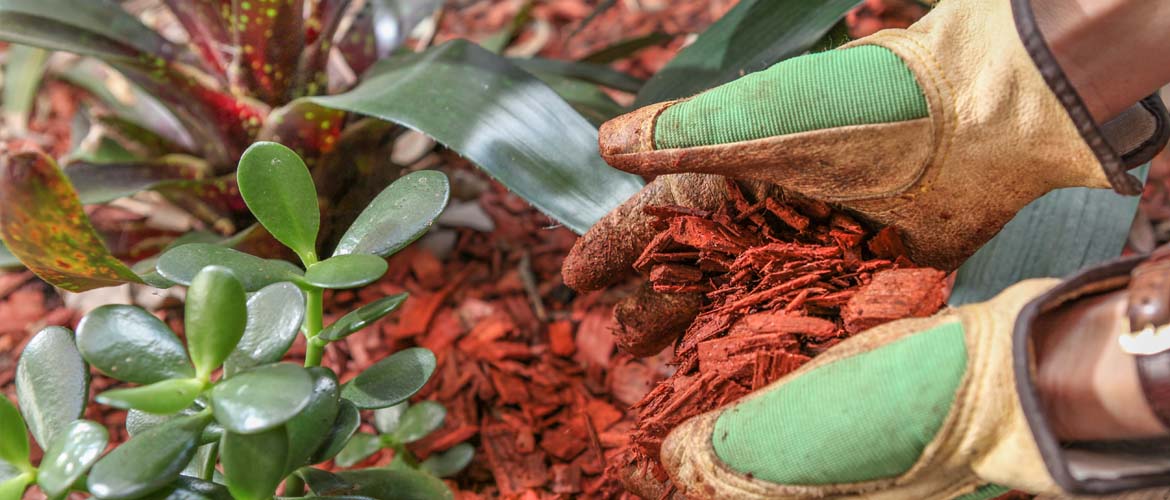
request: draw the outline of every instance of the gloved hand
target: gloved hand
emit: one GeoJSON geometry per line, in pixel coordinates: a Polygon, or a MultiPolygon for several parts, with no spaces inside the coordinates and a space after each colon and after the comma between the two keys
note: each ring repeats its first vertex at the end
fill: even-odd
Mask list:
{"type": "MultiPolygon", "coordinates": [[[[1100,494],[1170,485],[1170,464],[1164,457],[1170,410],[1170,355],[1165,331],[1125,343],[1154,354],[1137,356],[1122,351],[1118,338],[1133,329],[1170,323],[1170,260],[1143,264],[1130,277],[1136,258],[1094,268],[1063,283],[1050,279],[1021,282],[988,302],[966,306],[930,318],[901,320],[866,331],[828,350],[798,370],[729,407],[701,415],[676,428],[663,443],[660,457],[673,483],[687,499],[864,498],[887,499],[990,499],[1010,489],[1051,495],[1100,494]]],[[[1141,498],[1166,498],[1166,490],[1141,498]]]]}
{"type": "MultiPolygon", "coordinates": [[[[641,208],[665,203],[711,209],[724,201],[725,191],[703,173],[754,181],[759,191],[769,184],[846,207],[871,223],[898,227],[916,264],[952,270],[995,234],[1022,206],[1053,189],[1069,186],[1108,187],[1136,195],[1141,185],[1124,171],[1147,160],[1166,143],[1166,111],[1156,97],[1143,101],[1103,127],[1094,122],[1040,37],[1026,0],[1015,1],[1019,32],[1008,0],[945,1],[908,30],[887,30],[853,42],[839,49],[792,59],[690,98],[652,105],[605,123],[599,136],[602,155],[612,165],[637,174],[660,175],[639,194],[608,215],[579,240],[563,266],[566,284],[580,290],[600,289],[625,273],[654,234],[641,208]]],[[[628,340],[623,345],[643,354],[662,349],[665,329],[685,323],[685,307],[672,308],[650,295],[623,305],[630,323],[658,326],[653,341],[628,340]]]]}

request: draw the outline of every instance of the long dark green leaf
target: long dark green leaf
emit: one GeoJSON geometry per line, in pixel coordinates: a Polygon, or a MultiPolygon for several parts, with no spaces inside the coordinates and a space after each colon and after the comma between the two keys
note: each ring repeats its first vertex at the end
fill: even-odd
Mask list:
{"type": "Polygon", "coordinates": [[[18,135],[26,133],[27,123],[40,82],[43,75],[49,52],[42,49],[21,45],[11,45],[6,52],[7,60],[4,65],[4,75],[2,103],[4,122],[10,131],[18,135]]]}
{"type": "Polygon", "coordinates": [[[464,41],[454,41],[421,53],[399,56],[380,63],[370,78],[348,93],[311,99],[323,105],[392,121],[423,132],[465,156],[542,211],[579,233],[583,231],[642,187],[642,179],[607,166],[597,151],[597,131],[550,88],[504,59],[464,41]]]}
{"type": "Polygon", "coordinates": [[[199,414],[191,416],[177,418],[157,427],[146,430],[115,449],[95,464],[88,478],[88,490],[96,497],[102,499],[137,498],[162,488],[176,479],[195,454],[204,428],[212,420],[209,414],[199,414]]]}
{"type": "Polygon", "coordinates": [[[173,185],[188,182],[200,176],[198,161],[189,157],[174,156],[150,162],[100,164],[85,162],[75,162],[68,165],[62,170],[76,188],[81,204],[93,204],[104,203],[163,185],[173,185]]]}
{"type": "Polygon", "coordinates": [[[516,65],[529,72],[551,74],[613,88],[625,92],[636,93],[643,86],[644,82],[634,77],[601,64],[560,60],[536,58],[512,60],[516,65]]]}
{"type": "Polygon", "coordinates": [[[986,244],[959,269],[949,303],[955,306],[989,299],[1013,284],[1025,279],[1041,277],[1064,277],[1085,267],[1118,257],[1124,245],[1140,198],[1121,196],[1107,189],[1067,188],[1052,192],[1026,206],[991,241],[986,244]]]}
{"type": "Polygon", "coordinates": [[[844,14],[860,3],[860,0],[829,0],[813,2],[806,0],[744,0],[704,32],[644,85],[634,103],[638,106],[689,96],[737,78],[744,74],[764,69],[779,61],[805,52],[826,34],[844,14]]]}
{"type": "Polygon", "coordinates": [[[152,65],[154,58],[172,59],[181,51],[111,0],[0,0],[0,39],[24,44],[94,56],[105,59],[143,65],[152,65]]]}
{"type": "Polygon", "coordinates": [[[0,157],[0,235],[9,250],[37,275],[54,285],[75,292],[130,282],[141,283],[141,279],[130,269],[110,253],[90,223],[70,182],[51,158],[42,153],[29,151],[0,157]]]}
{"type": "Polygon", "coordinates": [[[55,443],[59,434],[65,430],[69,423],[81,417],[87,404],[90,375],[88,368],[76,346],[73,333],[63,327],[49,327],[39,332],[25,347],[16,368],[15,383],[20,408],[30,432],[42,447],[55,443]]]}
{"type": "Polygon", "coordinates": [[[660,32],[652,32],[647,35],[626,39],[593,52],[579,60],[583,62],[597,64],[608,64],[628,57],[645,48],[662,44],[674,38],[671,34],[660,32]]]}

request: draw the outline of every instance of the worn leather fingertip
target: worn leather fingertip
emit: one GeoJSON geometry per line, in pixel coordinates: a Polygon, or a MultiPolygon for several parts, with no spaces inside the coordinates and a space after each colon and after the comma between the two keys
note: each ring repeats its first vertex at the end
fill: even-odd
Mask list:
{"type": "Polygon", "coordinates": [[[599,245],[594,242],[594,237],[587,233],[578,240],[570,250],[562,265],[562,277],[565,285],[579,292],[595,291],[605,287],[628,272],[628,267],[619,269],[612,264],[610,259],[603,258],[598,255],[605,252],[603,245],[599,245]]]}
{"type": "Polygon", "coordinates": [[[624,164],[630,162],[628,156],[654,151],[654,125],[660,113],[675,102],[671,101],[647,106],[617,117],[602,124],[599,131],[599,149],[604,159],[611,164],[620,168],[620,164],[624,164]]]}
{"type": "Polygon", "coordinates": [[[699,293],[676,294],[661,294],[653,290],[649,284],[644,284],[637,292],[618,303],[614,310],[615,318],[619,326],[616,337],[616,342],[621,349],[636,356],[645,357],[656,355],[672,343],[681,335],[697,316],[702,305],[702,297],[699,293]]]}

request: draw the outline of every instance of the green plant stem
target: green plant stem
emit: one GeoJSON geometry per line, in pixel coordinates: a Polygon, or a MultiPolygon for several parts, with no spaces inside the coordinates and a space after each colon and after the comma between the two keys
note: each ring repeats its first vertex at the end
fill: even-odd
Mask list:
{"type": "Polygon", "coordinates": [[[305,334],[307,342],[305,360],[305,367],[319,366],[323,357],[324,345],[315,341],[317,336],[323,328],[323,289],[315,287],[309,287],[306,291],[306,299],[305,334]]]}
{"type": "Polygon", "coordinates": [[[304,495],[304,481],[295,473],[290,475],[285,479],[283,497],[300,497],[304,495]]]}
{"type": "Polygon", "coordinates": [[[215,442],[211,444],[210,454],[211,459],[206,462],[203,469],[200,474],[200,479],[207,481],[213,481],[218,454],[219,450],[218,451],[219,443],[215,442]]]}

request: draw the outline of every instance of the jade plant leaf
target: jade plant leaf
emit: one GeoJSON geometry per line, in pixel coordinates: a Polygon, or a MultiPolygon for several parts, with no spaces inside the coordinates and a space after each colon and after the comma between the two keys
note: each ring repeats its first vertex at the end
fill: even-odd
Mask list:
{"type": "Polygon", "coordinates": [[[105,427],[87,420],[77,420],[62,428],[60,436],[45,451],[37,475],[37,483],[49,498],[62,497],[79,478],[96,462],[108,444],[108,432],[105,427]]]}
{"type": "Polygon", "coordinates": [[[149,384],[172,378],[189,378],[195,376],[195,371],[179,338],[159,319],[141,308],[127,305],[105,305],[93,310],[82,319],[77,328],[77,346],[84,359],[105,374],[122,381],[143,384],[149,384]]]}
{"type": "Polygon", "coordinates": [[[284,424],[303,410],[311,400],[314,388],[313,379],[305,368],[285,363],[280,363],[261,367],[242,373],[219,383],[210,391],[211,404],[217,421],[228,431],[243,434],[262,432],[284,424]]]}
{"type": "Polygon", "coordinates": [[[309,463],[309,459],[330,436],[322,430],[330,428],[338,416],[340,405],[340,386],[335,375],[331,370],[321,367],[312,367],[307,370],[313,378],[313,391],[309,403],[300,413],[285,424],[289,446],[285,471],[290,472],[309,463]]]}
{"type": "Polygon", "coordinates": [[[175,480],[195,455],[203,429],[212,419],[206,413],[177,418],[157,427],[149,429],[135,436],[99,460],[92,469],[88,477],[88,490],[97,498],[108,499],[137,498],[164,487],[175,480]]]}
{"type": "Polygon", "coordinates": [[[342,396],[352,402],[360,409],[375,409],[388,407],[404,401],[417,392],[427,381],[435,369],[436,361],[434,354],[427,349],[415,347],[402,350],[382,359],[347,383],[342,390],[342,396]]]}
{"type": "Polygon", "coordinates": [[[421,469],[441,478],[447,478],[453,476],[463,470],[471,461],[474,456],[474,446],[468,443],[460,443],[443,452],[434,454],[429,457],[420,464],[421,469]]]}
{"type": "Polygon", "coordinates": [[[377,281],[386,271],[388,267],[386,260],[376,255],[364,254],[351,254],[349,255],[338,255],[312,265],[306,270],[304,281],[314,286],[330,289],[345,289],[363,286],[377,281]]]}
{"type": "Polygon", "coordinates": [[[319,338],[329,341],[337,341],[359,331],[398,308],[409,297],[405,292],[400,294],[384,297],[375,301],[362,306],[348,313],[324,329],[318,334],[319,338]]]}
{"type": "Polygon", "coordinates": [[[315,246],[320,224],[320,214],[316,191],[309,171],[302,159],[291,149],[273,142],[257,142],[247,149],[241,158],[237,172],[237,180],[241,195],[256,218],[276,239],[295,252],[307,263],[316,261],[315,246]]]}
{"type": "Polygon", "coordinates": [[[22,469],[29,467],[29,459],[30,447],[24,421],[15,405],[5,396],[0,393],[0,461],[6,462],[22,469]]]}
{"type": "Polygon", "coordinates": [[[329,430],[325,441],[314,453],[309,462],[314,463],[321,463],[337,455],[344,447],[360,426],[361,422],[360,412],[354,404],[342,398],[337,416],[329,430]]]}
{"type": "Polygon", "coordinates": [[[466,41],[453,41],[420,53],[399,55],[377,63],[362,83],[347,93],[311,99],[322,105],[387,120],[423,132],[466,157],[542,211],[580,234],[643,186],[641,178],[608,167],[597,152],[597,130],[549,87],[505,59],[466,41]],[[436,101],[444,103],[441,109],[433,105],[436,101]]]}
{"type": "Polygon", "coordinates": [[[71,184],[52,159],[40,152],[28,151],[0,157],[0,235],[8,249],[32,271],[49,283],[67,290],[77,292],[130,282],[141,283],[141,279],[129,268],[110,253],[89,221],[71,184]]]}
{"type": "Polygon", "coordinates": [[[335,463],[341,467],[351,467],[361,462],[375,453],[382,449],[382,443],[378,436],[369,433],[359,432],[353,436],[341,451],[335,458],[335,463]]]}
{"type": "Polygon", "coordinates": [[[192,477],[180,476],[178,479],[149,495],[141,498],[143,500],[233,500],[229,490],[222,485],[192,477]]]}
{"type": "Polygon", "coordinates": [[[397,500],[446,500],[453,499],[454,495],[441,480],[427,473],[407,468],[401,469],[369,469],[338,472],[337,477],[356,486],[354,494],[379,498],[393,498],[397,500]]]}
{"type": "Polygon", "coordinates": [[[0,500],[21,500],[25,491],[32,481],[32,474],[22,474],[0,482],[0,500]]]}
{"type": "MultiPolygon", "coordinates": [[[[203,408],[197,399],[196,404],[177,413],[169,415],[152,414],[132,409],[127,414],[125,426],[129,435],[133,437],[145,431],[159,426],[178,418],[194,415],[200,412],[203,408]]],[[[218,442],[222,436],[224,430],[218,423],[213,421],[204,428],[199,444],[203,445],[218,442]]]]}
{"type": "Polygon", "coordinates": [[[285,282],[273,284],[263,288],[250,296],[247,301],[247,318],[244,333],[236,347],[224,363],[225,376],[229,378],[235,374],[254,367],[279,361],[294,342],[305,315],[305,295],[299,288],[291,283],[285,282]]]}
{"type": "Polygon", "coordinates": [[[394,432],[400,424],[403,415],[410,406],[408,401],[403,402],[386,408],[375,410],[373,415],[374,425],[378,432],[385,434],[390,434],[394,432]]]}
{"type": "Polygon", "coordinates": [[[133,388],[115,389],[101,393],[94,399],[99,403],[123,409],[134,409],[148,413],[163,415],[177,413],[191,406],[205,388],[205,383],[201,380],[193,378],[184,378],[160,381],[153,384],[133,388]]]}
{"type": "Polygon", "coordinates": [[[76,346],[72,332],[63,327],[49,327],[42,330],[25,346],[16,368],[15,380],[17,399],[28,429],[38,443],[45,447],[57,441],[58,434],[66,429],[69,423],[81,417],[87,404],[89,391],[89,370],[76,346]]]}
{"type": "Polygon", "coordinates": [[[251,292],[277,282],[297,280],[302,272],[294,265],[285,261],[259,258],[249,254],[218,245],[206,243],[192,243],[178,246],[165,252],[158,260],[157,269],[164,278],[182,285],[190,285],[198,272],[207,266],[216,265],[230,269],[243,285],[245,290],[251,292]]]}
{"type": "Polygon", "coordinates": [[[339,477],[335,474],[318,468],[307,467],[297,470],[296,475],[302,479],[311,492],[318,495],[331,496],[334,494],[352,489],[352,485],[339,477]]]}
{"type": "Polygon", "coordinates": [[[400,443],[412,443],[425,437],[441,427],[446,415],[446,408],[439,403],[432,401],[422,401],[407,408],[403,414],[396,429],[392,433],[393,437],[400,443]]]}
{"type": "Polygon", "coordinates": [[[213,370],[217,369],[235,348],[243,335],[247,317],[246,298],[244,287],[228,268],[217,266],[208,266],[197,274],[187,292],[184,323],[188,346],[198,377],[206,380],[213,370]]]}
{"type": "Polygon", "coordinates": [[[686,97],[735,79],[745,74],[764,69],[781,60],[804,53],[821,39],[850,10],[862,0],[831,0],[816,2],[801,0],[750,0],[740,2],[671,60],[642,87],[635,102],[638,107],[671,99],[686,97]]]}
{"type": "Polygon", "coordinates": [[[449,182],[442,172],[424,170],[406,175],[385,188],[362,212],[341,238],[334,252],[335,256],[350,254],[371,254],[388,257],[424,235],[448,203],[450,194],[449,182]]]}
{"type": "Polygon", "coordinates": [[[224,472],[224,478],[233,497],[244,500],[255,500],[270,499],[284,476],[288,450],[288,442],[284,429],[278,427],[262,432],[250,434],[225,433],[221,445],[220,454],[224,472]]]}

